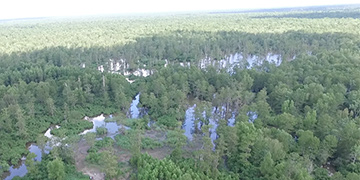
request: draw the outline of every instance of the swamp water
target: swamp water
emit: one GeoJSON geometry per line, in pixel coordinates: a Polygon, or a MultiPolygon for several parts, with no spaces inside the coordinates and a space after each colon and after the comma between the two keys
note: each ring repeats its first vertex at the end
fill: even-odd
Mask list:
{"type": "MultiPolygon", "coordinates": [[[[197,120],[195,113],[196,105],[195,103],[194,105],[190,107],[186,110],[184,124],[183,122],[182,129],[185,131],[184,134],[188,139],[190,141],[194,140],[193,139],[193,135],[195,132],[195,123],[196,125],[196,129],[201,130],[202,124],[204,123],[197,120]]],[[[215,148],[214,140],[215,141],[216,140],[218,136],[217,135],[216,130],[218,126],[218,122],[220,119],[224,119],[226,118],[225,111],[226,113],[226,109],[225,107],[219,108],[213,107],[210,118],[206,118],[205,112],[202,113],[203,118],[207,120],[211,126],[211,128],[209,128],[210,137],[215,148]]],[[[227,119],[227,125],[230,126],[234,126],[235,124],[235,112],[231,112],[231,117],[227,119]]],[[[249,118],[249,123],[253,123],[257,117],[257,114],[254,112],[248,112],[247,114],[249,118]]]]}
{"type": "MultiPolygon", "coordinates": [[[[101,127],[105,127],[107,130],[107,137],[113,138],[119,133],[118,131],[122,128],[128,129],[130,128],[122,125],[119,125],[115,122],[105,122],[106,117],[102,113],[101,115],[91,118],[84,117],[93,123],[93,128],[86,130],[79,135],[83,135],[90,132],[96,132],[96,128],[101,127]]],[[[48,154],[52,148],[50,147],[54,146],[59,145],[59,142],[53,143],[57,138],[51,134],[51,130],[55,128],[61,128],[57,125],[54,127],[50,127],[43,135],[50,139],[45,145],[44,149],[40,148],[39,146],[34,143],[30,144],[31,145],[27,148],[30,153],[35,153],[37,156],[33,160],[41,162],[43,153],[48,154]]],[[[8,174],[4,180],[10,180],[17,176],[21,177],[25,176],[28,171],[26,166],[24,156],[19,165],[12,165],[9,169],[9,171],[3,174],[8,174]]],[[[130,108],[129,113],[131,118],[137,119],[140,115],[140,111],[138,107],[140,95],[138,94],[132,102],[130,108]]],[[[112,118],[112,115],[110,115],[106,118],[112,118]]]]}

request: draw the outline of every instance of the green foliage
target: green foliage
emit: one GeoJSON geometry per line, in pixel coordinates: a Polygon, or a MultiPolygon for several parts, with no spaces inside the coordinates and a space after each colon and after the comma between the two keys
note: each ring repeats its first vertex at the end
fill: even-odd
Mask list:
{"type": "Polygon", "coordinates": [[[107,133],[107,129],[104,127],[100,127],[96,128],[96,134],[99,135],[106,135],[107,133]]]}
{"type": "Polygon", "coordinates": [[[141,146],[140,144],[141,149],[153,149],[164,146],[163,145],[163,143],[158,140],[151,138],[147,137],[143,137],[139,131],[135,130],[128,130],[124,133],[126,134],[120,134],[116,136],[115,137],[115,141],[118,146],[125,149],[130,150],[133,148],[134,144],[136,144],[135,139],[137,139],[137,136],[140,135],[140,140],[141,146]]]}
{"type": "Polygon", "coordinates": [[[65,168],[63,163],[62,160],[57,158],[57,159],[54,160],[48,163],[47,168],[48,174],[48,178],[51,179],[57,180],[61,180],[65,179],[65,168]]]}
{"type": "Polygon", "coordinates": [[[360,175],[355,173],[350,173],[346,176],[346,180],[355,180],[360,178],[360,175]]]}
{"type": "Polygon", "coordinates": [[[298,139],[299,151],[301,155],[307,155],[311,157],[309,158],[314,158],[315,153],[317,152],[319,147],[320,143],[319,139],[316,137],[314,137],[313,133],[310,131],[305,131],[301,130],[297,132],[297,133],[299,137],[298,139]]]}
{"type": "Polygon", "coordinates": [[[36,164],[38,162],[34,162],[34,158],[36,157],[36,154],[33,153],[29,153],[26,157],[26,159],[25,163],[27,167],[28,173],[32,174],[36,174],[38,170],[37,171],[36,164]]]}
{"type": "Polygon", "coordinates": [[[124,135],[120,134],[115,136],[115,141],[118,146],[125,149],[130,149],[131,145],[131,142],[128,134],[127,136],[126,134],[124,135]]]}
{"type": "Polygon", "coordinates": [[[4,171],[8,171],[8,170],[10,167],[7,162],[0,162],[0,175],[1,177],[4,171]]]}
{"type": "Polygon", "coordinates": [[[159,160],[151,157],[147,154],[142,154],[138,159],[137,163],[132,165],[136,168],[137,172],[132,174],[132,178],[139,179],[187,179],[185,178],[192,179],[236,179],[239,177],[226,173],[220,173],[218,177],[212,177],[199,169],[195,167],[194,161],[190,160],[184,160],[178,163],[174,163],[174,162],[168,159],[159,160]]]}
{"type": "Polygon", "coordinates": [[[45,153],[42,157],[42,161],[40,162],[35,162],[31,160],[30,161],[26,160],[27,162],[25,163],[33,163],[33,166],[31,171],[29,171],[29,166],[27,166],[29,172],[23,177],[18,179],[28,180],[37,179],[54,179],[59,178],[59,175],[63,177],[63,179],[76,180],[82,180],[89,179],[89,176],[88,176],[76,171],[76,169],[75,165],[65,161],[58,160],[58,158],[54,159],[52,159],[51,154],[49,155],[45,155],[45,153]],[[62,174],[63,172],[64,170],[64,174],[62,174]],[[52,176],[51,178],[49,177],[52,176]]]}
{"type": "Polygon", "coordinates": [[[177,122],[176,118],[168,116],[162,116],[158,118],[157,123],[161,125],[163,125],[170,128],[174,128],[178,126],[178,120],[177,122]]]}
{"type": "Polygon", "coordinates": [[[314,175],[315,179],[320,180],[330,180],[330,177],[328,175],[328,171],[326,169],[322,168],[318,168],[314,171],[314,175]]]}
{"type": "Polygon", "coordinates": [[[262,174],[263,175],[267,177],[272,175],[274,172],[274,166],[275,164],[271,157],[271,153],[267,153],[260,165],[260,171],[262,174]]]}
{"type": "MultiPolygon", "coordinates": [[[[24,144],[36,141],[41,145],[46,141],[37,137],[52,125],[62,126],[52,131],[53,135],[68,138],[92,127],[92,123],[81,119],[85,116],[93,116],[99,114],[126,113],[132,98],[136,93],[141,92],[139,107],[149,114],[147,118],[132,120],[121,117],[120,121],[133,129],[116,136],[116,145],[129,150],[133,155],[131,161],[135,169],[133,178],[138,179],[329,179],[322,166],[326,164],[336,172],[330,179],[359,179],[360,135],[359,124],[360,102],[360,72],[358,66],[360,57],[359,8],[337,10],[267,13],[201,14],[196,15],[136,17],[127,18],[115,17],[67,20],[55,20],[20,22],[0,22],[0,168],[0,172],[8,168],[8,163],[17,164],[20,157],[29,154],[24,144]],[[199,132],[198,149],[187,149],[186,140],[179,128],[189,100],[199,101],[196,119],[203,122],[203,130],[199,132]],[[142,135],[150,119],[163,128],[172,129],[167,134],[166,144],[175,149],[168,159],[158,160],[140,153],[141,149],[161,147],[163,143],[142,135]],[[218,118],[218,136],[214,152],[207,128],[213,106],[225,116],[218,118]],[[277,55],[283,61],[279,67],[265,61],[247,69],[247,58],[261,60],[277,55]],[[122,74],[134,72],[141,68],[151,71],[151,77],[127,77],[136,81],[130,85],[122,74]],[[241,54],[240,62],[231,70],[218,68],[222,66],[229,68],[229,62],[219,61],[237,53],[241,54]],[[234,112],[236,117],[236,127],[228,127],[226,121],[234,112]],[[256,113],[257,119],[249,123],[248,111],[256,113]],[[119,62],[121,66],[117,72],[111,72],[111,66],[119,62]],[[95,69],[103,64],[104,72],[99,72],[95,69]],[[195,153],[183,154],[184,149],[195,153]]],[[[64,160],[45,158],[41,163],[27,162],[29,173],[26,179],[75,179],[84,177],[73,172],[73,147],[55,147],[50,157],[60,156],[64,160]]],[[[112,165],[105,170],[108,178],[116,178],[119,174],[116,158],[111,151],[114,141],[108,137],[95,142],[88,136],[88,141],[91,147],[86,161],[103,166],[112,165]]]]}
{"type": "Polygon", "coordinates": [[[147,125],[149,120],[145,118],[137,119],[131,119],[128,118],[120,120],[120,123],[126,126],[131,128],[132,129],[148,129],[148,125],[147,125]]]}
{"type": "Polygon", "coordinates": [[[238,137],[237,143],[235,148],[230,151],[231,155],[228,160],[229,166],[233,172],[245,172],[246,170],[251,164],[248,159],[250,158],[251,154],[251,147],[253,144],[257,133],[255,127],[252,125],[254,124],[241,122],[236,125],[237,131],[237,139],[238,137]]]}
{"type": "Polygon", "coordinates": [[[95,141],[94,145],[91,147],[90,148],[88,151],[89,153],[92,152],[96,152],[103,148],[108,148],[113,146],[114,140],[109,137],[105,137],[101,140],[95,141]]]}
{"type": "Polygon", "coordinates": [[[67,165],[66,168],[66,179],[71,180],[88,180],[89,178],[89,176],[88,175],[84,175],[83,173],[76,171],[76,167],[73,165],[67,165]]]}
{"type": "Polygon", "coordinates": [[[186,136],[183,134],[183,130],[170,130],[167,132],[167,136],[166,143],[170,146],[175,148],[176,147],[181,147],[185,145],[187,140],[186,136]]]}
{"type": "Polygon", "coordinates": [[[86,161],[93,164],[99,164],[100,161],[102,157],[101,158],[101,153],[93,152],[89,152],[89,153],[86,157],[86,161]]]}
{"type": "Polygon", "coordinates": [[[118,163],[117,158],[114,154],[109,151],[105,151],[101,153],[100,166],[102,167],[102,171],[105,172],[106,176],[106,178],[111,179],[118,177],[121,173],[118,163]]]}
{"type": "Polygon", "coordinates": [[[106,178],[112,179],[118,177],[121,173],[117,159],[117,157],[112,152],[112,148],[108,149],[110,150],[103,151],[99,153],[94,152],[90,152],[86,158],[86,161],[92,164],[98,165],[101,169],[106,175],[106,178]]]}
{"type": "Polygon", "coordinates": [[[77,121],[73,121],[66,123],[61,124],[61,128],[57,129],[54,129],[50,132],[56,136],[67,136],[80,134],[82,132],[87,129],[91,129],[93,126],[94,125],[90,122],[82,120],[75,120],[77,121]]]}
{"type": "Polygon", "coordinates": [[[90,145],[91,148],[94,144],[96,139],[95,140],[96,136],[96,133],[86,133],[84,137],[88,145],[90,145]]]}
{"type": "Polygon", "coordinates": [[[163,143],[158,141],[158,140],[153,139],[148,137],[144,137],[141,141],[141,145],[142,149],[156,149],[154,148],[162,147],[163,145],[163,143]]]}

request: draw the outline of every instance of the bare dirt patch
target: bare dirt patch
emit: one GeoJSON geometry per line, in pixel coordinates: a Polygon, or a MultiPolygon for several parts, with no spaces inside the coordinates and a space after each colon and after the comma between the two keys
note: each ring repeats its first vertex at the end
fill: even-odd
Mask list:
{"type": "Polygon", "coordinates": [[[171,154],[172,150],[171,148],[167,147],[163,147],[161,148],[153,149],[153,150],[151,149],[147,150],[143,150],[142,153],[147,153],[151,156],[158,159],[164,159],[166,157],[171,154]]]}
{"type": "MultiPolygon", "coordinates": [[[[88,153],[89,146],[85,139],[83,139],[78,142],[77,150],[76,148],[75,154],[76,169],[81,172],[91,177],[95,180],[105,180],[105,174],[101,172],[99,168],[88,164],[85,160],[88,153]]],[[[172,148],[165,146],[160,148],[143,150],[140,152],[147,153],[153,157],[158,159],[162,159],[171,154],[172,148]]],[[[131,157],[131,152],[125,149],[115,146],[114,148],[114,152],[118,158],[118,162],[122,162],[126,164],[124,170],[130,168],[129,164],[128,164],[131,157]]],[[[165,141],[166,137],[166,132],[159,132],[152,130],[145,132],[145,137],[152,138],[161,141],[165,141]]],[[[118,179],[129,179],[131,173],[127,171],[118,179]]],[[[98,151],[101,152],[102,150],[98,151]]]]}
{"type": "Polygon", "coordinates": [[[148,130],[146,131],[145,132],[144,137],[146,137],[154,139],[160,141],[165,141],[166,137],[166,132],[159,131],[153,130],[148,130]]]}
{"type": "Polygon", "coordinates": [[[87,151],[90,147],[83,138],[78,144],[78,148],[76,149],[75,162],[77,171],[79,171],[93,178],[93,180],[103,180],[105,179],[105,175],[98,169],[94,167],[92,167],[87,164],[86,165],[85,159],[88,153],[87,152],[87,151]]]}

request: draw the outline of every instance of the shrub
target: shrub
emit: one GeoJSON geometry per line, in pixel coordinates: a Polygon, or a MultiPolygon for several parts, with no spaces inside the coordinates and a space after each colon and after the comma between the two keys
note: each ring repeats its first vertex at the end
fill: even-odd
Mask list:
{"type": "Polygon", "coordinates": [[[157,140],[147,137],[146,137],[142,139],[142,148],[145,149],[153,149],[163,146],[163,144],[157,140]]]}
{"type": "Polygon", "coordinates": [[[103,135],[107,134],[107,129],[104,127],[100,127],[96,128],[96,133],[99,135],[103,135]]]}
{"type": "Polygon", "coordinates": [[[160,116],[162,117],[158,118],[157,123],[158,123],[165,126],[173,128],[176,128],[178,126],[178,122],[175,117],[167,116],[160,116]]]}
{"type": "Polygon", "coordinates": [[[91,152],[96,152],[101,149],[104,148],[113,146],[114,140],[109,137],[105,137],[104,139],[94,142],[96,143],[88,150],[89,154],[91,152]]]}

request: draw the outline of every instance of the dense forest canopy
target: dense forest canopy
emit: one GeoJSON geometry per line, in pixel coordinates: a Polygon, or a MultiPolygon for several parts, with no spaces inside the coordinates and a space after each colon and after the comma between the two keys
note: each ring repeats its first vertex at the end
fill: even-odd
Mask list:
{"type": "Polygon", "coordinates": [[[4,21],[0,23],[0,172],[6,172],[10,166],[17,165],[23,156],[28,156],[25,162],[28,173],[21,179],[87,179],[79,167],[76,153],[86,145],[86,163],[104,173],[107,179],[129,178],[134,179],[340,179],[360,179],[360,71],[358,65],[360,61],[360,21],[358,8],[336,10],[252,13],[226,13],[162,15],[123,17],[103,17],[64,19],[51,18],[27,21],[4,21]],[[105,137],[107,129],[103,126],[94,133],[79,135],[94,125],[83,118],[103,114],[115,114],[117,123],[125,124],[129,129],[121,129],[115,137],[105,137]],[[47,129],[56,125],[60,127],[51,131],[60,143],[53,145],[50,153],[45,153],[41,162],[33,161],[34,155],[26,148],[29,143],[45,146],[48,139],[43,136],[47,129]],[[194,107],[195,128],[193,141],[187,140],[181,126],[190,107],[194,107]],[[139,119],[126,118],[132,99],[140,93],[139,107],[145,115],[139,119]],[[271,57],[275,57],[282,63],[276,64],[267,61],[271,57]],[[138,71],[150,73],[147,77],[136,75],[138,71]],[[229,125],[228,121],[233,116],[235,120],[234,125],[229,125]],[[159,158],[155,152],[163,153],[164,157],[159,158]],[[122,154],[128,154],[128,158],[122,158],[122,154]],[[250,59],[257,63],[251,65],[250,59]],[[239,57],[235,61],[230,57],[239,57]]]}
{"type": "Polygon", "coordinates": [[[15,52],[26,52],[53,47],[79,48],[100,47],[106,48],[118,45],[123,45],[130,42],[135,42],[136,38],[156,35],[171,34],[178,30],[185,31],[204,31],[208,32],[233,31],[258,34],[261,33],[281,33],[289,31],[302,31],[312,33],[339,32],[353,34],[360,34],[355,29],[359,26],[358,15],[360,10],[356,9],[350,12],[345,11],[337,12],[329,12],[303,13],[292,12],[294,19],[282,18],[289,17],[289,13],[281,13],[271,16],[271,19],[258,17],[267,17],[268,13],[234,14],[215,14],[175,15],[170,16],[166,15],[154,15],[147,17],[141,16],[127,17],[103,17],[68,19],[44,19],[23,22],[19,21],[0,22],[0,48],[0,52],[8,54],[15,52]],[[327,19],[333,14],[338,14],[346,12],[347,16],[338,16],[337,18],[327,19]],[[317,15],[325,16],[325,18],[313,18],[317,15]],[[303,16],[299,18],[294,15],[303,16]]]}

